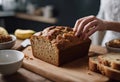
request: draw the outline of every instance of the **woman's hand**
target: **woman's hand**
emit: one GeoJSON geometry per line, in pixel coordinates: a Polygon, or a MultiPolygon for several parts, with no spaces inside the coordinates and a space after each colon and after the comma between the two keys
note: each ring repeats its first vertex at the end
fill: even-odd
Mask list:
{"type": "Polygon", "coordinates": [[[73,29],[76,33],[75,32],[75,36],[79,36],[84,39],[86,39],[90,36],[95,32],[99,30],[100,31],[107,29],[106,28],[106,26],[105,21],[99,19],[94,16],[86,16],[88,17],[84,17],[77,20],[75,25],[73,29]]]}

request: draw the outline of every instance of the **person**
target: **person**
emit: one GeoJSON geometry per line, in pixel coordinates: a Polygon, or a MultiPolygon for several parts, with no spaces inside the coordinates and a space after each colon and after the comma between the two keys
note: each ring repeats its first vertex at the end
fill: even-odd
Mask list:
{"type": "Polygon", "coordinates": [[[81,36],[81,38],[85,39],[92,35],[97,31],[105,31],[106,29],[106,33],[103,39],[102,44],[103,45],[108,41],[116,38],[120,38],[120,14],[119,15],[120,11],[120,0],[101,0],[100,10],[99,11],[97,16],[88,16],[81,18],[77,20],[73,29],[76,33],[74,34],[77,36],[81,36]]]}

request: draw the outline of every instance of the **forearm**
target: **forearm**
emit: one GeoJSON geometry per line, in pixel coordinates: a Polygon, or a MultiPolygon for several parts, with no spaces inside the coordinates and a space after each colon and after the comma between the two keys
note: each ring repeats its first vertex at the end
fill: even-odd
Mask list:
{"type": "Polygon", "coordinates": [[[106,21],[105,22],[106,25],[105,30],[110,30],[120,32],[120,22],[116,22],[106,21]]]}

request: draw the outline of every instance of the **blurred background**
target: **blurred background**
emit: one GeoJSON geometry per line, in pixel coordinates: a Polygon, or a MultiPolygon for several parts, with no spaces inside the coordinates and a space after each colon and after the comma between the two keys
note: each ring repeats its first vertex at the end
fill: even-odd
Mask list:
{"type": "Polygon", "coordinates": [[[36,31],[39,31],[44,29],[45,27],[53,25],[61,25],[73,27],[77,19],[78,19],[85,16],[92,15],[97,15],[97,14],[99,10],[100,1],[98,0],[0,0],[0,26],[6,27],[5,28],[9,31],[7,32],[12,33],[16,30],[15,29],[21,28],[22,29],[32,29],[36,31]]]}

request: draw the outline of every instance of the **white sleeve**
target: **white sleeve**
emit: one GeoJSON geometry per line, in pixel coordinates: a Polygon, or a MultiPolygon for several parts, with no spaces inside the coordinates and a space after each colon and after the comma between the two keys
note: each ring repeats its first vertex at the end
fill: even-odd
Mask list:
{"type": "Polygon", "coordinates": [[[102,19],[106,18],[104,16],[104,0],[101,0],[100,5],[99,11],[97,15],[98,18],[102,19]]]}

